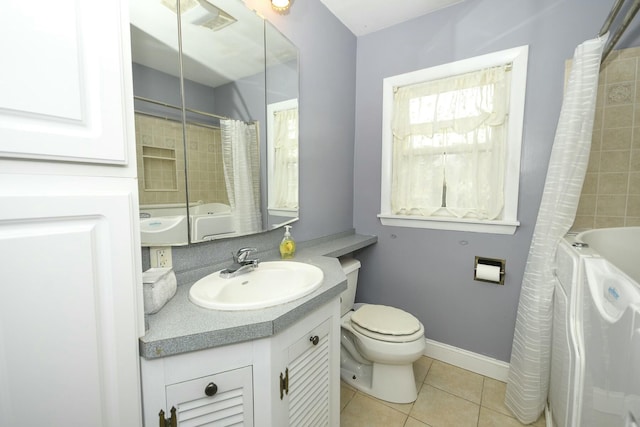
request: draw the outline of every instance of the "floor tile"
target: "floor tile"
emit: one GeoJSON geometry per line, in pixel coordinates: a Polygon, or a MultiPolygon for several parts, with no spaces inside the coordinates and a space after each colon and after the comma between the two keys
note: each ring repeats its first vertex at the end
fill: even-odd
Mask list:
{"type": "Polygon", "coordinates": [[[478,427],[522,427],[523,425],[516,419],[497,412],[485,407],[480,407],[480,414],[478,423],[478,427]]]}
{"type": "MultiPolygon", "coordinates": [[[[414,365],[414,372],[419,392],[417,402],[410,404],[396,404],[380,400],[359,391],[346,383],[341,382],[341,426],[346,427],[467,427],[523,427],[504,404],[506,383],[480,375],[428,357],[421,357],[414,365]]],[[[529,427],[546,427],[544,414],[529,427]]]]}
{"type": "Polygon", "coordinates": [[[404,414],[358,392],[355,395],[341,413],[340,421],[342,427],[403,427],[407,416],[404,414]]]}
{"type": "Polygon", "coordinates": [[[405,427],[431,427],[426,424],[413,418],[409,417],[408,418],[404,426],[405,427]]]}
{"type": "Polygon", "coordinates": [[[508,416],[513,417],[512,413],[504,404],[506,388],[506,383],[490,378],[485,378],[482,394],[482,400],[481,405],[488,408],[508,416]]]}
{"type": "Polygon", "coordinates": [[[419,392],[422,385],[433,362],[433,359],[423,356],[417,360],[413,365],[414,375],[416,383],[416,388],[419,392]]]}
{"type": "Polygon", "coordinates": [[[413,401],[412,403],[404,404],[394,403],[378,399],[374,397],[369,396],[369,397],[382,404],[400,412],[406,415],[408,415],[410,412],[413,406],[413,401]]]}
{"type": "Polygon", "coordinates": [[[341,412],[344,409],[354,396],[356,392],[354,389],[342,382],[340,384],[340,408],[341,412]]]}
{"type": "Polygon", "coordinates": [[[481,400],[483,385],[483,376],[464,369],[435,360],[434,360],[425,379],[425,383],[444,391],[448,392],[457,396],[475,403],[480,404],[481,400]]]}
{"type": "Polygon", "coordinates": [[[410,417],[414,418],[427,424],[434,427],[448,427],[452,426],[461,427],[476,427],[479,413],[479,405],[459,397],[436,388],[425,383],[410,413],[410,417]]]}

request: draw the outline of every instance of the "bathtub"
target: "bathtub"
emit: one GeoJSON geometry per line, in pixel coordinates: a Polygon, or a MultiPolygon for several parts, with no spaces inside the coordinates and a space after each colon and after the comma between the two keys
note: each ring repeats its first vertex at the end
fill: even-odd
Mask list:
{"type": "Polygon", "coordinates": [[[208,203],[196,205],[190,208],[191,230],[192,242],[198,242],[211,240],[223,237],[229,237],[235,235],[235,230],[232,219],[232,212],[230,206],[222,203],[208,203]]]}
{"type": "Polygon", "coordinates": [[[551,358],[551,373],[548,404],[547,426],[562,427],[607,425],[611,427],[632,425],[640,419],[640,325],[640,261],[640,251],[636,246],[640,240],[640,227],[626,227],[589,230],[570,234],[560,241],[555,256],[555,271],[554,312],[551,358]],[[616,300],[619,288],[622,297],[620,301],[612,300],[610,293],[613,287],[616,300]],[[613,318],[604,310],[604,306],[619,312],[613,318]],[[626,300],[631,304],[620,304],[626,300]]]}
{"type": "Polygon", "coordinates": [[[640,283],[640,227],[623,227],[621,228],[605,228],[588,230],[577,234],[576,239],[579,242],[586,243],[591,250],[597,255],[606,259],[625,273],[632,278],[635,282],[640,283]]]}
{"type": "Polygon", "coordinates": [[[231,206],[221,203],[204,203],[200,202],[189,205],[189,220],[187,222],[186,208],[184,204],[170,204],[144,205],[140,206],[141,241],[143,246],[184,245],[188,244],[187,239],[188,222],[190,222],[191,242],[201,242],[236,235],[233,224],[231,206]]]}
{"type": "Polygon", "coordinates": [[[184,204],[160,204],[156,205],[140,205],[140,223],[141,245],[144,246],[188,245],[188,222],[186,212],[186,208],[184,204]]]}

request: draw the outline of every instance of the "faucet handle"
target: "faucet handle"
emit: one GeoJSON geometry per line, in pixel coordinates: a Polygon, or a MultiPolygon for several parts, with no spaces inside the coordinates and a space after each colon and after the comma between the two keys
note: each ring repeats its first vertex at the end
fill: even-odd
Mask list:
{"type": "Polygon", "coordinates": [[[250,253],[257,251],[257,248],[251,247],[243,247],[245,248],[240,248],[234,256],[234,261],[238,263],[242,263],[246,261],[246,259],[250,253]]]}

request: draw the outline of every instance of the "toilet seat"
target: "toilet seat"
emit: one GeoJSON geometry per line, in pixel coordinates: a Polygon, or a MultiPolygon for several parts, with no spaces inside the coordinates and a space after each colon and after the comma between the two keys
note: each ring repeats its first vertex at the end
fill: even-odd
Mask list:
{"type": "Polygon", "coordinates": [[[405,342],[417,340],[424,336],[424,328],[420,321],[409,313],[397,308],[383,305],[366,304],[351,314],[351,324],[353,329],[370,338],[382,341],[391,342],[405,342]]]}

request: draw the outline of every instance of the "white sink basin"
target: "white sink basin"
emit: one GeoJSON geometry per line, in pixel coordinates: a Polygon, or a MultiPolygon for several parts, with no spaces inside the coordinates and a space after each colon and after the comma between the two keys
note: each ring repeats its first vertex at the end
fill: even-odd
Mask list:
{"type": "Polygon", "coordinates": [[[271,261],[267,262],[261,262],[257,268],[232,278],[222,278],[217,271],[197,281],[190,289],[189,298],[194,304],[206,308],[221,310],[250,310],[268,307],[292,301],[307,295],[320,287],[323,279],[323,273],[321,269],[309,264],[291,261],[271,261]]]}

